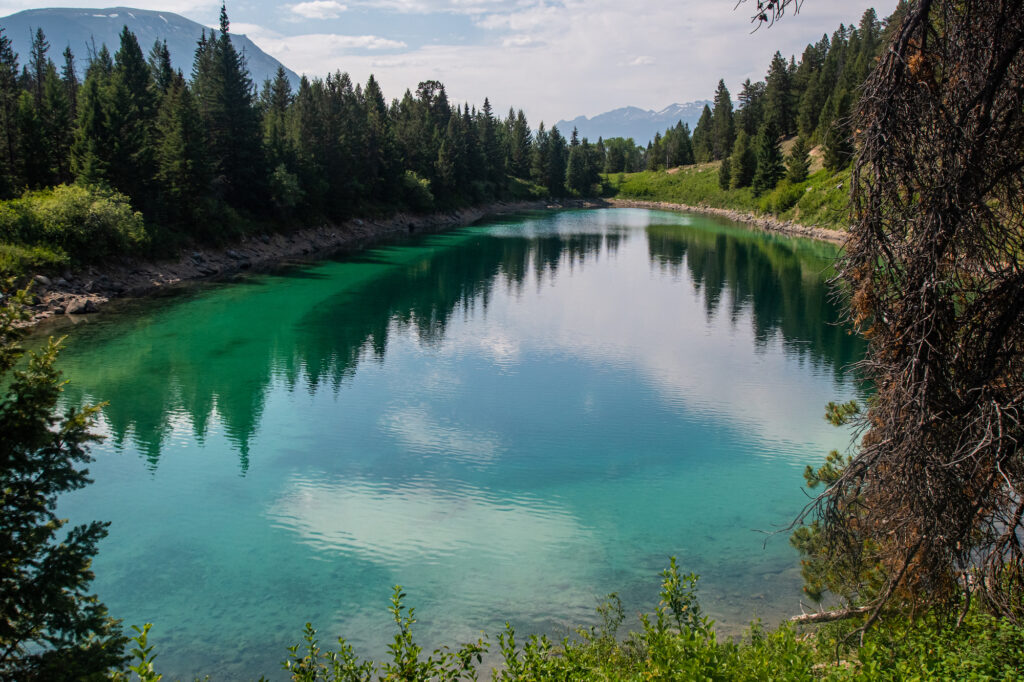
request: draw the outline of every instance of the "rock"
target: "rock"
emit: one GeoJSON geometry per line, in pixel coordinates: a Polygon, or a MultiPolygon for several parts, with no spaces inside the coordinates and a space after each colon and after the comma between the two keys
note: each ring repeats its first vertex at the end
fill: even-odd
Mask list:
{"type": "Polygon", "coordinates": [[[93,313],[97,311],[97,307],[94,301],[90,299],[74,299],[64,308],[64,313],[69,315],[93,313]]]}
{"type": "Polygon", "coordinates": [[[59,287],[65,287],[69,286],[69,282],[64,278],[62,277],[57,280],[56,281],[56,285],[59,287]]]}
{"type": "Polygon", "coordinates": [[[51,280],[48,277],[38,274],[33,277],[34,281],[43,286],[50,287],[52,284],[51,280]]]}
{"type": "Polygon", "coordinates": [[[270,242],[270,237],[265,234],[260,236],[260,240],[261,240],[263,244],[268,245],[270,242]]]}
{"type": "Polygon", "coordinates": [[[232,259],[236,260],[240,260],[242,257],[237,251],[233,250],[226,250],[225,255],[232,259]]]}

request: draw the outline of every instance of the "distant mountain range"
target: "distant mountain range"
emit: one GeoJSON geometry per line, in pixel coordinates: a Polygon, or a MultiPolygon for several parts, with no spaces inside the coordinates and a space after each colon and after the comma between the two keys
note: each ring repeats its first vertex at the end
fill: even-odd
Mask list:
{"type": "MultiPolygon", "coordinates": [[[[55,8],[26,10],[0,19],[0,24],[19,56],[19,65],[27,64],[32,35],[38,27],[42,29],[50,45],[49,56],[59,67],[62,63],[61,53],[69,44],[76,59],[76,72],[83,74],[93,44],[98,48],[105,43],[112,55],[118,49],[120,32],[125,25],[135,34],[146,56],[156,40],[166,40],[174,67],[189,77],[197,42],[204,30],[209,34],[210,28],[171,12],[161,12],[122,7],[103,9],[83,9],[55,8]]],[[[231,33],[235,48],[244,52],[254,82],[259,85],[266,79],[274,77],[280,62],[261,50],[247,36],[231,33]]],[[[298,84],[300,78],[286,67],[286,72],[294,87],[298,84]]]]}
{"type": "Polygon", "coordinates": [[[607,139],[613,137],[633,138],[636,143],[644,146],[653,139],[656,133],[662,133],[680,121],[689,125],[692,131],[700,117],[705,105],[714,106],[711,100],[703,100],[683,104],[675,103],[659,111],[645,110],[630,106],[617,109],[589,118],[581,116],[569,121],[558,121],[556,125],[561,133],[568,138],[574,127],[578,129],[580,138],[587,137],[592,143],[600,137],[607,139]]]}

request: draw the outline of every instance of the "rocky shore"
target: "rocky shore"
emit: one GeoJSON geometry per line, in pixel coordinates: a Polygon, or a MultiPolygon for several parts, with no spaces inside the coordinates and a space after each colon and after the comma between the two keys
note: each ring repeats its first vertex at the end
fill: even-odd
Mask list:
{"type": "Polygon", "coordinates": [[[728,209],[721,209],[703,205],[695,206],[663,202],[616,199],[608,199],[607,205],[617,207],[645,208],[649,209],[683,211],[716,216],[745,224],[758,229],[830,242],[841,245],[846,242],[847,232],[813,226],[807,226],[788,221],[781,221],[770,217],[760,216],[728,209]]]}
{"type": "Polygon", "coordinates": [[[231,246],[223,248],[199,248],[183,252],[178,259],[159,262],[130,260],[61,273],[60,277],[35,276],[32,289],[35,299],[29,326],[59,315],[77,316],[96,312],[111,300],[147,296],[182,283],[227,276],[248,270],[267,268],[289,261],[322,258],[339,252],[359,250],[383,239],[414,233],[434,233],[471,224],[487,216],[526,210],[574,208],[625,207],[686,211],[718,216],[767,230],[843,244],[845,233],[766,218],[724,209],[659,202],[610,199],[595,202],[571,201],[553,204],[545,201],[498,203],[443,213],[420,215],[401,213],[378,219],[354,219],[338,224],[326,224],[284,234],[268,233],[247,236],[231,246]]]}
{"type": "Polygon", "coordinates": [[[32,317],[26,324],[33,325],[58,315],[82,315],[97,312],[102,306],[115,299],[147,296],[182,283],[226,276],[248,270],[266,268],[289,261],[322,258],[336,253],[364,248],[378,241],[403,234],[434,233],[471,224],[487,216],[526,210],[564,207],[546,202],[494,203],[445,213],[418,215],[402,213],[379,219],[354,219],[338,224],[326,224],[283,234],[272,232],[244,237],[229,247],[191,249],[181,253],[178,259],[158,262],[131,260],[63,272],[60,277],[35,276],[32,286],[35,302],[31,307],[32,317]]]}

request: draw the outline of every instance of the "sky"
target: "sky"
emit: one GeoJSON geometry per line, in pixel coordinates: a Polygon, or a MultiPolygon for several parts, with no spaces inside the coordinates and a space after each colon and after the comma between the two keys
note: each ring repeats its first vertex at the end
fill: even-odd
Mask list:
{"type": "MultiPolygon", "coordinates": [[[[735,97],[744,78],[762,79],[773,52],[799,56],[806,44],[834,31],[840,23],[856,23],[866,8],[875,7],[883,18],[896,6],[896,0],[805,0],[798,15],[788,15],[773,27],[751,33],[752,0],[736,5],[736,0],[306,0],[284,4],[267,0],[227,0],[232,32],[246,34],[262,49],[298,73],[317,77],[341,69],[361,83],[374,73],[389,100],[429,78],[443,82],[452,101],[481,105],[486,96],[499,114],[512,107],[524,109],[531,124],[595,115],[624,105],[659,110],[671,104],[711,98],[721,77],[735,97]]],[[[217,26],[220,0],[130,0],[131,7],[175,12],[209,26],[217,26]]],[[[27,9],[65,4],[27,0],[0,0],[0,16],[27,9]]],[[[111,1],[65,0],[69,6],[97,8],[111,7],[111,1]]]]}

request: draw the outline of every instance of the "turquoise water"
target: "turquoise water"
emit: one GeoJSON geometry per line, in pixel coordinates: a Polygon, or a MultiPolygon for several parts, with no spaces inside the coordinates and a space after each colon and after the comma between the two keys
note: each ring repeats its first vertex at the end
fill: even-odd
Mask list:
{"type": "Polygon", "coordinates": [[[630,613],[654,607],[659,572],[675,554],[684,570],[701,573],[700,601],[726,632],[737,632],[755,614],[771,622],[798,610],[800,573],[786,534],[765,534],[786,526],[805,502],[801,471],[850,438],[822,420],[824,403],[858,395],[849,366],[862,349],[839,325],[824,282],[834,247],[753,232],[713,219],[672,213],[617,209],[525,215],[373,249],[361,254],[189,290],[178,296],[136,304],[71,327],[62,360],[69,402],[107,402],[91,487],[63,498],[60,511],[74,520],[103,519],[113,523],[94,564],[98,595],[125,624],[151,622],[161,670],[170,677],[227,679],[281,676],[280,662],[310,620],[328,641],[343,633],[364,656],[381,657],[392,632],[387,609],[392,584],[402,583],[417,610],[419,639],[428,646],[472,639],[511,620],[520,632],[563,633],[567,626],[592,621],[600,597],[617,590],[630,613]]]}

